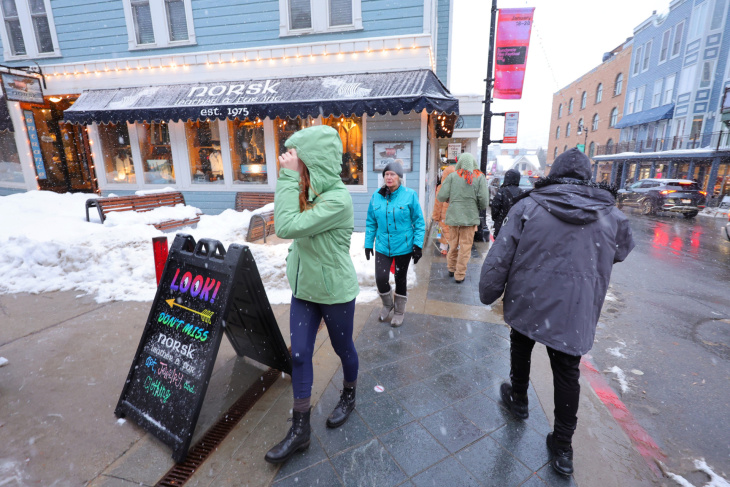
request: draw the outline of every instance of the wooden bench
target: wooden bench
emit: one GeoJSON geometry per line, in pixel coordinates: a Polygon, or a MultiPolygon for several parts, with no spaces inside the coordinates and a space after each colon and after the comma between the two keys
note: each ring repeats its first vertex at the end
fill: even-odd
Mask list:
{"type": "MultiPolygon", "coordinates": [[[[181,192],[163,192],[144,195],[119,196],[91,199],[86,200],[86,220],[90,222],[89,215],[89,208],[97,208],[101,222],[103,225],[107,214],[112,212],[129,211],[144,212],[165,206],[173,207],[179,204],[185,205],[185,199],[181,192]]],[[[163,231],[195,224],[199,222],[200,218],[200,213],[194,218],[174,220],[170,220],[152,224],[156,228],[163,231]]]]}
{"type": "MultiPolygon", "coordinates": [[[[252,216],[249,225],[246,241],[252,242],[263,238],[265,244],[267,236],[275,233],[274,218],[274,212],[271,210],[256,213],[252,216]]],[[[274,193],[260,193],[238,192],[236,195],[235,210],[240,211],[247,210],[254,211],[274,201],[274,193]]]]}

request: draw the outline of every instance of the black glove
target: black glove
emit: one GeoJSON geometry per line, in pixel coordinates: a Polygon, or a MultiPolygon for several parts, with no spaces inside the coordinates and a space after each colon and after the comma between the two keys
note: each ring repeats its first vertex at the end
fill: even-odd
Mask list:
{"type": "Polygon", "coordinates": [[[366,260],[370,260],[370,258],[373,253],[373,249],[371,248],[365,248],[365,252],[366,260]]]}
{"type": "Polygon", "coordinates": [[[414,265],[417,264],[418,260],[422,257],[422,249],[419,247],[413,244],[412,255],[414,265]]]}

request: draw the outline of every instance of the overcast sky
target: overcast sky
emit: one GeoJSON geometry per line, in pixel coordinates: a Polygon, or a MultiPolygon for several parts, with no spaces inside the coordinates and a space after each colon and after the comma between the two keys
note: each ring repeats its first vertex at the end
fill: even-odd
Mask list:
{"type": "MultiPolygon", "coordinates": [[[[532,31],[522,100],[494,100],[492,112],[520,111],[518,142],[514,147],[534,148],[547,145],[553,94],[601,63],[602,55],[616,47],[633,35],[633,29],[649,17],[653,10],[662,11],[668,10],[670,0],[542,0],[498,0],[498,8],[536,7],[532,31]]],[[[489,37],[491,0],[454,0],[453,18],[452,59],[450,88],[453,94],[485,94],[485,83],[489,37]]],[[[493,139],[502,139],[503,117],[493,117],[493,139]]]]}

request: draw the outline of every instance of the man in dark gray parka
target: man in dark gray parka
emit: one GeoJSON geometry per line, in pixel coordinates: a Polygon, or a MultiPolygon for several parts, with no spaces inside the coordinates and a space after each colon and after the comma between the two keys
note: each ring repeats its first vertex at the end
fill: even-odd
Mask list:
{"type": "Polygon", "coordinates": [[[511,384],[503,384],[501,390],[502,400],[516,417],[523,419],[528,417],[527,391],[529,382],[530,358],[535,341],[546,345],[553,370],[555,403],[555,429],[546,439],[553,455],[552,464],[556,471],[565,475],[573,473],[571,440],[576,426],[580,388],[578,382],[580,357],[592,348],[597,323],[607,290],[613,264],[624,260],[635,245],[627,218],[615,205],[615,189],[603,183],[591,183],[591,167],[587,156],[573,147],[556,158],[549,176],[536,182],[535,189],[517,198],[482,266],[479,288],[482,303],[491,304],[504,293],[504,319],[511,327],[511,384]]]}

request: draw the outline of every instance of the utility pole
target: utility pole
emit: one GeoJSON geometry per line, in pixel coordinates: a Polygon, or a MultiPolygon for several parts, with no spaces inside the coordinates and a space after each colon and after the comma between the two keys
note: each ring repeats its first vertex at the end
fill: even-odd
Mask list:
{"type": "Polygon", "coordinates": [[[491,109],[492,91],[494,84],[493,69],[497,7],[497,0],[492,0],[490,30],[488,56],[488,65],[486,83],[486,91],[484,103],[484,122],[483,126],[480,170],[486,174],[486,169],[488,157],[488,147],[491,142],[491,120],[492,114],[491,109]]]}

